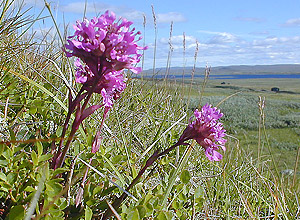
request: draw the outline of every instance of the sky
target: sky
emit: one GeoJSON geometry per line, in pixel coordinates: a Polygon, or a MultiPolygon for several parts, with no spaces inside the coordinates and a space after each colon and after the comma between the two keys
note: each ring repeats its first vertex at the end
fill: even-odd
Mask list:
{"type": "MultiPolygon", "coordinates": [[[[123,17],[134,22],[133,26],[142,32],[144,39],[139,42],[142,46],[144,42],[148,47],[144,59],[144,69],[153,68],[154,49],[156,40],[156,52],[155,67],[165,67],[169,64],[174,67],[193,66],[195,62],[195,56],[197,52],[196,67],[215,66],[242,65],[290,64],[300,63],[300,0],[294,0],[218,0],[132,0],[128,1],[114,0],[87,0],[86,11],[86,17],[90,19],[109,10],[115,12],[117,17],[123,17]],[[155,11],[157,34],[153,20],[152,6],[155,11]],[[146,26],[142,25],[146,17],[146,26]],[[185,38],[185,44],[182,43],[185,38]]],[[[76,20],[81,20],[84,14],[85,0],[51,0],[49,2],[57,23],[62,27],[66,24],[70,24],[70,33],[73,33],[72,26],[76,20]]],[[[43,0],[25,0],[25,7],[33,7],[29,12],[37,16],[44,6],[43,0]]],[[[37,32],[53,27],[53,23],[49,17],[40,21],[34,27],[37,32]]],[[[46,9],[42,15],[49,15],[46,9]]]]}

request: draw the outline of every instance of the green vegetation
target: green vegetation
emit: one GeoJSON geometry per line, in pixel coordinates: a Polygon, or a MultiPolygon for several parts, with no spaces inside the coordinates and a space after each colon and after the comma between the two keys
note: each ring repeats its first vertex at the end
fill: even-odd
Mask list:
{"type": "MultiPolygon", "coordinates": [[[[64,166],[54,171],[50,166],[53,151],[58,143],[67,112],[68,94],[67,86],[78,91],[77,85],[69,82],[73,67],[62,52],[56,48],[54,41],[49,41],[46,36],[42,42],[37,42],[18,27],[31,24],[36,20],[28,20],[27,13],[21,14],[17,7],[14,11],[10,1],[6,0],[1,3],[0,30],[0,120],[0,218],[8,219],[100,219],[113,200],[124,192],[119,188],[126,188],[135,177],[150,155],[157,149],[166,149],[176,142],[185,128],[193,109],[208,102],[216,106],[222,101],[219,107],[225,115],[223,120],[229,135],[223,160],[219,162],[211,162],[205,157],[203,149],[199,145],[182,146],[154,163],[146,172],[134,188],[130,190],[130,195],[117,211],[122,219],[298,219],[300,207],[298,199],[300,195],[299,180],[296,162],[300,131],[300,106],[297,94],[273,93],[269,91],[273,84],[287,91],[300,92],[295,81],[276,81],[268,82],[232,81],[228,88],[220,87],[220,81],[209,81],[201,95],[202,82],[195,81],[191,87],[187,82],[182,89],[182,83],[149,81],[129,78],[126,89],[121,98],[117,100],[107,118],[103,129],[100,150],[95,154],[90,153],[93,139],[101,124],[103,110],[99,110],[86,120],[73,141],[64,166]],[[91,157],[92,161],[86,183],[81,183],[91,157]],[[266,96],[264,109],[258,107],[258,96],[266,96]],[[76,197],[83,190],[82,200],[76,208],[76,197]],[[297,171],[286,174],[279,172],[287,169],[297,171]],[[260,120],[260,113],[264,113],[264,120],[260,120]]],[[[100,103],[100,96],[93,96],[91,104],[100,103]]]]}
{"type": "MultiPolygon", "coordinates": [[[[259,135],[258,131],[260,114],[258,104],[259,100],[258,96],[265,97],[265,106],[264,110],[265,118],[265,126],[267,129],[267,133],[274,156],[278,164],[280,170],[292,169],[295,165],[297,152],[300,141],[299,137],[300,115],[300,111],[299,94],[296,93],[299,91],[298,85],[300,80],[294,79],[284,79],[280,80],[260,79],[255,81],[249,80],[230,80],[227,85],[220,87],[222,81],[211,80],[206,89],[201,104],[209,103],[216,105],[227,97],[232,96],[221,103],[219,107],[225,115],[223,119],[227,129],[230,133],[240,140],[240,144],[249,152],[252,152],[253,156],[257,155],[259,135]],[[283,89],[293,93],[276,93],[269,90],[275,85],[283,89]]],[[[199,106],[199,99],[195,88],[191,101],[190,108],[193,109],[199,106]]],[[[262,147],[264,154],[269,155],[267,147],[262,147]]],[[[267,143],[263,142],[263,146],[267,143]]]]}

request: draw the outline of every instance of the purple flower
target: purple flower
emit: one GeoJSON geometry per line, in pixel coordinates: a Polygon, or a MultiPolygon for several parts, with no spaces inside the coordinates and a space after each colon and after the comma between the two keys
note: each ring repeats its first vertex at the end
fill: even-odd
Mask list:
{"type": "Polygon", "coordinates": [[[125,80],[122,72],[124,69],[128,69],[135,73],[141,73],[141,68],[134,66],[139,62],[142,55],[139,51],[147,48],[137,46],[137,43],[142,37],[136,37],[142,33],[136,32],[134,28],[131,29],[132,22],[119,18],[121,19],[116,20],[115,13],[107,11],[98,18],[93,18],[92,20],[84,19],[84,21],[77,21],[76,25],[74,25],[75,32],[73,36],[68,37],[68,42],[65,46],[65,52],[68,57],[74,56],[79,58],[75,61],[76,71],[76,82],[83,84],[83,89],[93,92],[101,94],[103,98],[103,104],[108,110],[113,106],[113,101],[117,99],[126,87],[125,80]]]}
{"type": "Polygon", "coordinates": [[[115,72],[111,72],[108,74],[104,75],[103,79],[100,82],[99,88],[96,91],[100,92],[103,98],[103,103],[105,107],[111,108],[113,103],[113,100],[115,100],[119,98],[121,93],[123,92],[126,87],[125,80],[122,75],[121,71],[113,71],[115,72]]]}
{"type": "Polygon", "coordinates": [[[74,35],[69,37],[68,42],[65,46],[67,57],[75,56],[81,59],[89,67],[91,72],[95,75],[102,75],[114,71],[119,71],[124,69],[128,69],[135,73],[141,72],[141,69],[135,66],[140,60],[142,54],[137,51],[146,49],[137,45],[137,43],[142,37],[135,38],[142,33],[138,32],[134,33],[135,29],[134,28],[130,29],[132,22],[128,21],[125,19],[120,19],[116,20],[116,15],[112,12],[107,11],[98,18],[94,18],[91,20],[86,19],[83,21],[78,21],[74,27],[75,31],[74,35]]]}
{"type": "Polygon", "coordinates": [[[75,75],[76,79],[75,81],[78,83],[79,83],[83,84],[87,82],[88,78],[92,78],[94,75],[90,70],[88,67],[89,66],[83,66],[81,62],[80,63],[80,59],[76,59],[76,61],[74,63],[75,66],[77,67],[75,75]]]}
{"type": "MultiPolygon", "coordinates": [[[[114,71],[107,73],[100,77],[94,90],[95,93],[100,93],[103,99],[103,103],[105,107],[111,108],[113,104],[113,101],[119,98],[121,93],[123,92],[126,87],[126,80],[123,75],[121,71],[114,71]]],[[[91,71],[87,65],[82,65],[82,64],[78,58],[75,62],[75,66],[77,67],[76,72],[76,82],[79,83],[83,84],[84,89],[89,90],[89,89],[92,85],[94,81],[94,75],[91,71]]]]}
{"type": "Polygon", "coordinates": [[[180,144],[185,144],[185,141],[192,139],[196,140],[198,144],[202,146],[205,150],[205,154],[209,160],[214,161],[219,161],[222,159],[222,155],[218,151],[220,146],[225,152],[226,148],[225,147],[226,139],[223,138],[226,136],[226,131],[223,127],[222,123],[217,121],[224,115],[215,107],[213,109],[211,105],[205,104],[200,111],[196,109],[194,113],[196,120],[189,123],[189,124],[181,136],[178,142],[180,144]]]}

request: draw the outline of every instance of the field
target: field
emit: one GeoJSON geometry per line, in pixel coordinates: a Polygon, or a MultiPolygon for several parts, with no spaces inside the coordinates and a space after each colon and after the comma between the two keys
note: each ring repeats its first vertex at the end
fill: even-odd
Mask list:
{"type": "MultiPolygon", "coordinates": [[[[167,220],[178,219],[298,219],[300,212],[299,200],[300,190],[298,168],[300,124],[299,79],[219,80],[208,80],[204,87],[202,81],[189,79],[184,81],[140,79],[132,78],[131,71],[138,71],[132,64],[137,51],[129,56],[129,60],[120,62],[111,55],[97,51],[91,55],[89,50],[80,49],[77,55],[87,65],[79,71],[80,65],[57,46],[57,42],[45,38],[39,41],[19,29],[31,22],[20,10],[9,10],[11,0],[1,2],[0,31],[0,120],[0,219],[126,219],[130,220],[147,219],[167,220]],[[213,119],[218,118],[210,112],[202,122],[193,122],[197,116],[193,114],[196,108],[200,109],[206,102],[218,107],[224,115],[220,120],[227,131],[226,151],[218,149],[224,158],[209,159],[205,151],[216,146],[199,141],[202,137],[215,142],[220,131],[211,130],[201,133],[194,126],[218,126],[213,119]],[[280,88],[279,92],[270,92],[272,87],[280,88]],[[97,62],[88,62],[95,57],[100,58],[97,62]],[[95,64],[97,72],[91,72],[95,64]],[[104,72],[110,68],[112,72],[104,72]],[[98,61],[101,67],[98,71],[98,61]],[[120,65],[123,72],[119,72],[120,65]]],[[[112,41],[103,41],[109,49],[112,41]]],[[[113,47],[118,52],[126,49],[118,49],[118,44],[113,47]]],[[[131,44],[130,51],[134,51],[135,45],[131,44]]],[[[107,32],[108,39],[112,32],[107,32]]],[[[63,38],[61,44],[66,46],[63,38]]]]}
{"type": "MultiPolygon", "coordinates": [[[[266,133],[269,140],[272,152],[279,168],[282,172],[293,169],[295,165],[297,152],[299,144],[300,126],[300,110],[299,95],[300,97],[299,79],[244,79],[208,80],[203,93],[201,93],[203,81],[196,77],[192,84],[192,88],[190,91],[191,79],[185,80],[183,85],[179,80],[170,82],[172,88],[185,94],[185,101],[188,97],[190,93],[189,108],[191,111],[206,103],[209,103],[215,106],[222,102],[219,107],[225,115],[224,122],[229,133],[239,140],[242,148],[256,158],[258,154],[258,146],[259,136],[264,136],[265,134],[259,132],[260,109],[258,105],[260,96],[265,99],[265,109],[264,107],[266,133]],[[280,88],[280,92],[274,92],[270,90],[274,87],[280,88]]],[[[264,140],[261,149],[260,155],[269,155],[270,153],[264,140]]]]}
{"type": "MultiPolygon", "coordinates": [[[[278,163],[280,170],[293,169],[295,162],[300,139],[299,138],[300,132],[299,128],[300,122],[300,105],[299,101],[300,91],[300,79],[245,79],[243,80],[226,80],[226,85],[222,84],[224,80],[210,80],[207,85],[203,99],[203,103],[208,102],[217,105],[223,99],[234,94],[233,96],[222,103],[220,107],[225,114],[225,122],[230,132],[241,141],[240,143],[244,148],[253,153],[253,155],[257,155],[259,119],[260,110],[258,105],[259,101],[259,97],[265,97],[265,125],[267,129],[267,134],[271,144],[271,148],[274,153],[274,157],[278,163]],[[280,92],[272,92],[270,88],[275,87],[280,88],[280,92]]],[[[269,154],[268,150],[264,146],[264,154],[269,154]]],[[[197,100],[196,95],[192,99],[197,100]]],[[[197,105],[195,103],[193,107],[197,105]]]]}

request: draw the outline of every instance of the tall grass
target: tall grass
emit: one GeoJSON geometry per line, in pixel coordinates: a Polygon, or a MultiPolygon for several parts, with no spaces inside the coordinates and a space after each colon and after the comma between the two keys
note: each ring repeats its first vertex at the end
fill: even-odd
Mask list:
{"type": "MultiPolygon", "coordinates": [[[[169,84],[143,79],[132,79],[128,73],[127,88],[108,115],[102,133],[102,140],[99,152],[94,155],[90,153],[92,140],[102,121],[101,109],[84,123],[81,131],[77,132],[66,161],[65,166],[54,171],[49,168],[49,161],[60,136],[66,113],[68,87],[73,91],[78,90],[70,80],[69,74],[74,67],[68,62],[54,41],[45,37],[42,42],[34,42],[30,36],[18,31],[22,24],[30,25],[27,15],[30,11],[20,15],[18,9],[16,13],[7,14],[11,1],[1,3],[0,43],[3,56],[0,61],[1,82],[0,87],[1,106],[0,185],[0,214],[1,218],[21,219],[27,215],[27,219],[92,219],[100,219],[105,210],[111,208],[111,204],[133,180],[149,156],[157,149],[165,149],[175,143],[186,126],[193,109],[207,102],[216,105],[221,102],[220,106],[225,116],[224,121],[228,134],[227,150],[223,160],[219,162],[208,162],[200,146],[193,144],[187,147],[183,146],[161,159],[145,172],[139,183],[131,190],[128,198],[115,213],[115,218],[129,219],[299,219],[299,181],[297,175],[298,154],[294,169],[294,176],[286,176],[276,173],[277,162],[261,148],[272,147],[276,140],[268,139],[269,132],[278,127],[294,133],[299,129],[297,112],[299,108],[298,102],[286,102],[275,100],[265,103],[265,120],[259,121],[263,111],[257,107],[257,98],[247,94],[238,94],[227,99],[222,93],[215,97],[205,96],[206,80],[200,90],[201,101],[199,97],[199,88],[194,89],[193,78],[190,84],[169,84]],[[82,178],[88,164],[90,168],[84,188],[83,201],[76,208],[76,196],[82,186],[82,178]],[[249,142],[260,148],[258,157],[246,148],[249,142]],[[259,125],[266,130],[261,134],[257,135],[259,125]],[[251,139],[238,141],[244,135],[251,139]],[[7,44],[9,38],[13,39],[14,44],[7,44]],[[253,139],[249,136],[252,131],[256,134],[253,139]],[[279,104],[283,107],[274,109],[279,104]],[[62,178],[56,178],[60,173],[62,178]],[[292,111],[284,112],[287,108],[292,111]]],[[[94,95],[91,105],[102,101],[94,95]]],[[[195,48],[195,66],[199,48],[195,48]]],[[[157,39],[157,30],[155,25],[155,43],[157,39]]],[[[290,140],[277,140],[281,144],[290,140]]]]}

